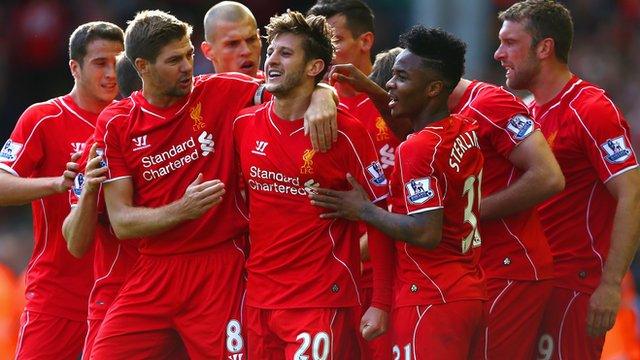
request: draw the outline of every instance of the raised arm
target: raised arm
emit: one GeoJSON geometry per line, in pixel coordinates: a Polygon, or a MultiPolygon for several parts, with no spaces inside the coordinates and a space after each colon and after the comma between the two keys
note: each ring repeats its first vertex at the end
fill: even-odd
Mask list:
{"type": "Polygon", "coordinates": [[[535,131],[519,144],[510,154],[509,161],[523,172],[522,176],[509,186],[482,199],[481,216],[482,220],[498,219],[531,208],[564,189],[564,177],[558,164],[547,142],[541,132],[535,131]]]}
{"type": "Polygon", "coordinates": [[[312,95],[310,105],[304,116],[304,134],[310,136],[311,142],[314,150],[318,151],[325,152],[332,147],[332,143],[337,140],[337,106],[339,99],[336,91],[333,87],[319,82],[312,95]]]}
{"type": "Polygon", "coordinates": [[[132,204],[134,189],[131,178],[123,178],[104,184],[104,194],[110,221],[115,233],[118,238],[123,239],[156,235],[167,231],[186,221],[198,218],[212,207],[220,203],[225,192],[223,183],[218,180],[203,181],[203,175],[199,174],[197,178],[188,186],[182,198],[163,206],[157,208],[137,207],[132,204]]]}
{"type": "Polygon", "coordinates": [[[621,300],[621,283],[638,248],[640,237],[640,171],[635,168],[611,178],[606,184],[608,190],[617,199],[617,204],[613,224],[610,247],[600,283],[590,298],[587,322],[588,333],[593,336],[604,335],[614,324],[621,300]]]}
{"type": "Polygon", "coordinates": [[[95,237],[95,232],[98,216],[98,212],[97,205],[99,200],[101,183],[106,180],[106,176],[108,169],[100,166],[102,160],[102,156],[96,156],[96,150],[97,144],[93,144],[90,150],[87,165],[86,164],[84,175],[79,174],[78,177],[83,176],[81,184],[78,180],[79,189],[73,189],[69,191],[82,190],[81,194],[78,199],[78,203],[72,207],[71,211],[65,219],[62,228],[63,235],[67,243],[67,247],[69,251],[75,258],[82,258],[93,242],[95,237]]]}

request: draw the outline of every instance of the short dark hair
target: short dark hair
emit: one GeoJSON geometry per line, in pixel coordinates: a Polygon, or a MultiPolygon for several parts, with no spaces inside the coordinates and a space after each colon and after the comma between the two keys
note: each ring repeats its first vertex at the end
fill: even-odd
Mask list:
{"type": "Polygon", "coordinates": [[[395,47],[395,48],[376,54],[375,60],[373,64],[372,71],[369,76],[370,79],[378,85],[383,88],[385,88],[387,83],[392,76],[392,69],[395,62],[397,56],[403,49],[399,47],[395,47]]]}
{"type": "Polygon", "coordinates": [[[453,90],[459,81],[464,72],[465,64],[466,43],[449,33],[439,28],[430,28],[420,25],[416,25],[407,32],[400,36],[400,46],[421,57],[425,67],[435,70],[441,74],[445,81],[445,84],[449,92],[453,90]]]}
{"type": "Polygon", "coordinates": [[[140,90],[142,87],[142,81],[133,64],[122,52],[116,59],[116,79],[119,89],[119,91],[122,97],[129,97],[133,91],[140,90]]]}
{"type": "Polygon", "coordinates": [[[138,57],[154,63],[162,48],[172,41],[179,40],[186,36],[190,38],[192,31],[192,27],[185,22],[178,20],[175,16],[159,10],[145,10],[136,14],[135,18],[128,22],[128,26],[125,32],[125,49],[126,55],[133,63],[138,57]]]}
{"type": "Polygon", "coordinates": [[[554,49],[557,58],[564,63],[568,63],[569,53],[572,45],[574,28],[570,12],[565,6],[552,0],[527,0],[516,3],[504,11],[499,13],[499,19],[502,21],[511,21],[522,23],[528,32],[532,37],[532,46],[536,45],[542,40],[546,38],[550,38],[554,40],[554,49]]]}
{"type": "Polygon", "coordinates": [[[324,63],[324,69],[315,77],[316,83],[322,80],[323,76],[328,70],[332,60],[335,49],[333,42],[333,31],[323,16],[318,16],[310,15],[306,17],[299,12],[289,10],[281,15],[271,17],[270,22],[266,27],[267,37],[268,43],[271,43],[278,34],[289,33],[303,36],[303,41],[302,43],[305,54],[305,60],[316,59],[321,59],[324,63]]]}
{"type": "Polygon", "coordinates": [[[320,15],[329,18],[339,14],[344,15],[346,20],[346,24],[355,38],[367,32],[374,32],[374,15],[370,7],[360,0],[319,0],[307,12],[308,15],[320,15]]]}
{"type": "Polygon", "coordinates": [[[84,58],[87,52],[87,48],[90,43],[95,40],[104,40],[115,41],[124,44],[124,34],[121,28],[112,23],[100,21],[84,23],[74,30],[69,39],[69,47],[68,45],[69,59],[77,61],[82,67],[84,58]]]}

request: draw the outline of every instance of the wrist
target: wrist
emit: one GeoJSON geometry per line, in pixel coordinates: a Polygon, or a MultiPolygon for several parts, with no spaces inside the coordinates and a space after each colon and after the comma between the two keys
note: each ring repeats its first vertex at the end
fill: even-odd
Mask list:
{"type": "Polygon", "coordinates": [[[621,277],[611,276],[606,276],[603,274],[600,284],[601,286],[614,287],[621,287],[622,279],[621,277]]]}

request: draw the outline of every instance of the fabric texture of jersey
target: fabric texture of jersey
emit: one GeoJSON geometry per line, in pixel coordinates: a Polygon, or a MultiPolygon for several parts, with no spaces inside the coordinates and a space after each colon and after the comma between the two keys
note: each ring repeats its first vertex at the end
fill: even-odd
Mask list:
{"type": "Polygon", "coordinates": [[[616,202],[604,184],[614,177],[638,166],[636,155],[631,147],[629,127],[620,110],[616,107],[603,90],[574,76],[555,98],[545,104],[531,104],[532,113],[545,135],[565,177],[566,188],[540,205],[539,209],[541,221],[552,251],[557,282],[556,286],[588,293],[592,293],[599,284],[604,264],[609,250],[616,202]]]}
{"type": "Polygon", "coordinates": [[[238,189],[238,172],[233,156],[232,121],[241,109],[252,104],[258,84],[256,80],[239,74],[217,74],[195,78],[194,90],[182,100],[167,108],[158,108],[148,103],[140,92],[134,92],[132,96],[106,109],[99,118],[96,133],[99,147],[103,148],[109,171],[108,182],[131,176],[134,188],[133,205],[143,207],[159,207],[180,199],[189,185],[202,173],[205,180],[220,179],[225,185],[226,194],[221,203],[208,211],[198,219],[187,221],[171,230],[158,235],[141,238],[140,253],[152,255],[180,254],[206,250],[220,243],[240,236],[246,231],[247,221],[243,214],[246,210],[238,189]]]}
{"type": "MultiPolygon", "coordinates": [[[[525,104],[515,96],[501,87],[473,80],[466,90],[453,112],[475,119],[478,123],[478,139],[484,158],[482,185],[482,197],[486,197],[511,185],[521,176],[522,172],[511,163],[508,158],[512,151],[539,128],[538,124],[532,120],[525,104]]],[[[480,230],[483,240],[483,250],[481,256],[481,265],[488,278],[495,278],[525,280],[539,280],[551,278],[553,274],[552,255],[535,207],[498,219],[480,221],[480,230]]]]}
{"type": "Polygon", "coordinates": [[[397,150],[396,164],[390,184],[390,198],[391,210],[395,213],[409,215],[444,208],[442,235],[442,240],[434,250],[428,250],[396,240],[396,275],[394,307],[447,303],[453,301],[477,299],[486,300],[484,275],[479,265],[479,254],[480,238],[476,230],[479,200],[478,191],[483,162],[476,133],[477,125],[475,121],[458,115],[453,115],[430,124],[422,130],[410,136],[397,150]]]}
{"type": "MultiPolygon", "coordinates": [[[[32,202],[32,208],[34,232],[34,249],[26,269],[26,309],[32,311],[84,322],[86,318],[86,305],[93,278],[92,270],[93,252],[91,251],[81,259],[74,258],[69,252],[61,230],[63,222],[70,210],[67,192],[48,196],[32,202]]],[[[70,94],[28,107],[19,119],[12,134],[0,151],[0,169],[22,178],[61,177],[66,168],[66,164],[75,152],[81,151],[86,140],[93,133],[97,116],[82,109],[75,103],[70,94]]]]}
{"type": "MultiPolygon", "coordinates": [[[[106,312],[118,293],[138,257],[138,248],[139,241],[135,239],[129,239],[121,241],[116,237],[110,226],[106,210],[101,186],[100,186],[97,206],[98,220],[95,231],[94,244],[95,251],[93,267],[94,275],[94,283],[89,296],[88,320],[103,320],[106,312]]],[[[90,150],[94,142],[93,135],[87,141],[84,147],[83,153],[79,161],[79,172],[76,178],[74,186],[69,192],[70,203],[72,207],[77,205],[84,183],[84,174],[90,150]]],[[[103,149],[96,149],[97,155],[104,154],[103,149]]]]}
{"type": "Polygon", "coordinates": [[[309,138],[303,134],[303,119],[290,121],[279,118],[272,109],[273,101],[260,106],[244,110],[234,123],[234,137],[249,200],[251,252],[247,263],[248,279],[247,303],[251,306],[270,309],[356,306],[360,304],[359,285],[360,260],[358,223],[340,219],[322,219],[318,216],[327,210],[311,204],[308,194],[318,187],[345,190],[352,188],[345,177],[349,172],[364,188],[374,202],[387,196],[388,186],[370,138],[361,124],[342,110],[338,112],[338,140],[327,153],[313,151],[309,138]]]}

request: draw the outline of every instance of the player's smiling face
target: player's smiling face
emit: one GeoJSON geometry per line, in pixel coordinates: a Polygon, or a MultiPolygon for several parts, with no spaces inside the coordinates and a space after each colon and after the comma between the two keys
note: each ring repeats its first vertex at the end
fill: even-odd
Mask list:
{"type": "Polygon", "coordinates": [[[214,37],[212,42],[207,42],[202,49],[206,57],[213,62],[216,72],[240,72],[250,76],[255,77],[260,65],[260,58],[262,46],[258,31],[254,22],[250,17],[246,18],[237,22],[233,22],[221,21],[216,24],[212,32],[214,37]]]}
{"type": "Polygon", "coordinates": [[[86,52],[81,64],[72,60],[71,68],[78,87],[82,89],[83,93],[101,102],[108,103],[114,100],[118,93],[115,71],[116,56],[123,51],[123,44],[117,41],[98,39],[90,42],[86,48],[86,52]]]}
{"type": "Polygon", "coordinates": [[[144,77],[145,82],[145,89],[153,87],[152,91],[162,96],[179,98],[189,94],[192,89],[193,81],[193,64],[194,48],[189,38],[186,36],[181,39],[173,41],[164,46],[156,58],[154,63],[150,63],[148,67],[148,79],[144,77]]]}
{"type": "Polygon", "coordinates": [[[313,82],[313,76],[318,73],[312,68],[314,63],[322,60],[317,60],[306,61],[305,56],[305,52],[302,45],[302,36],[289,33],[283,33],[276,36],[268,47],[264,70],[266,78],[266,89],[276,96],[289,94],[294,89],[307,81],[313,82]]]}
{"type": "Polygon", "coordinates": [[[422,58],[405,49],[398,55],[392,69],[392,78],[387,82],[386,86],[391,99],[389,105],[392,117],[415,117],[425,108],[428,101],[426,93],[427,87],[431,81],[428,70],[426,70],[422,62],[422,58]]]}
{"type": "Polygon", "coordinates": [[[506,69],[506,82],[507,86],[513,89],[526,89],[530,87],[540,68],[540,63],[536,56],[535,49],[532,36],[528,33],[524,22],[507,21],[504,21],[499,33],[500,44],[493,57],[506,69]]]}

